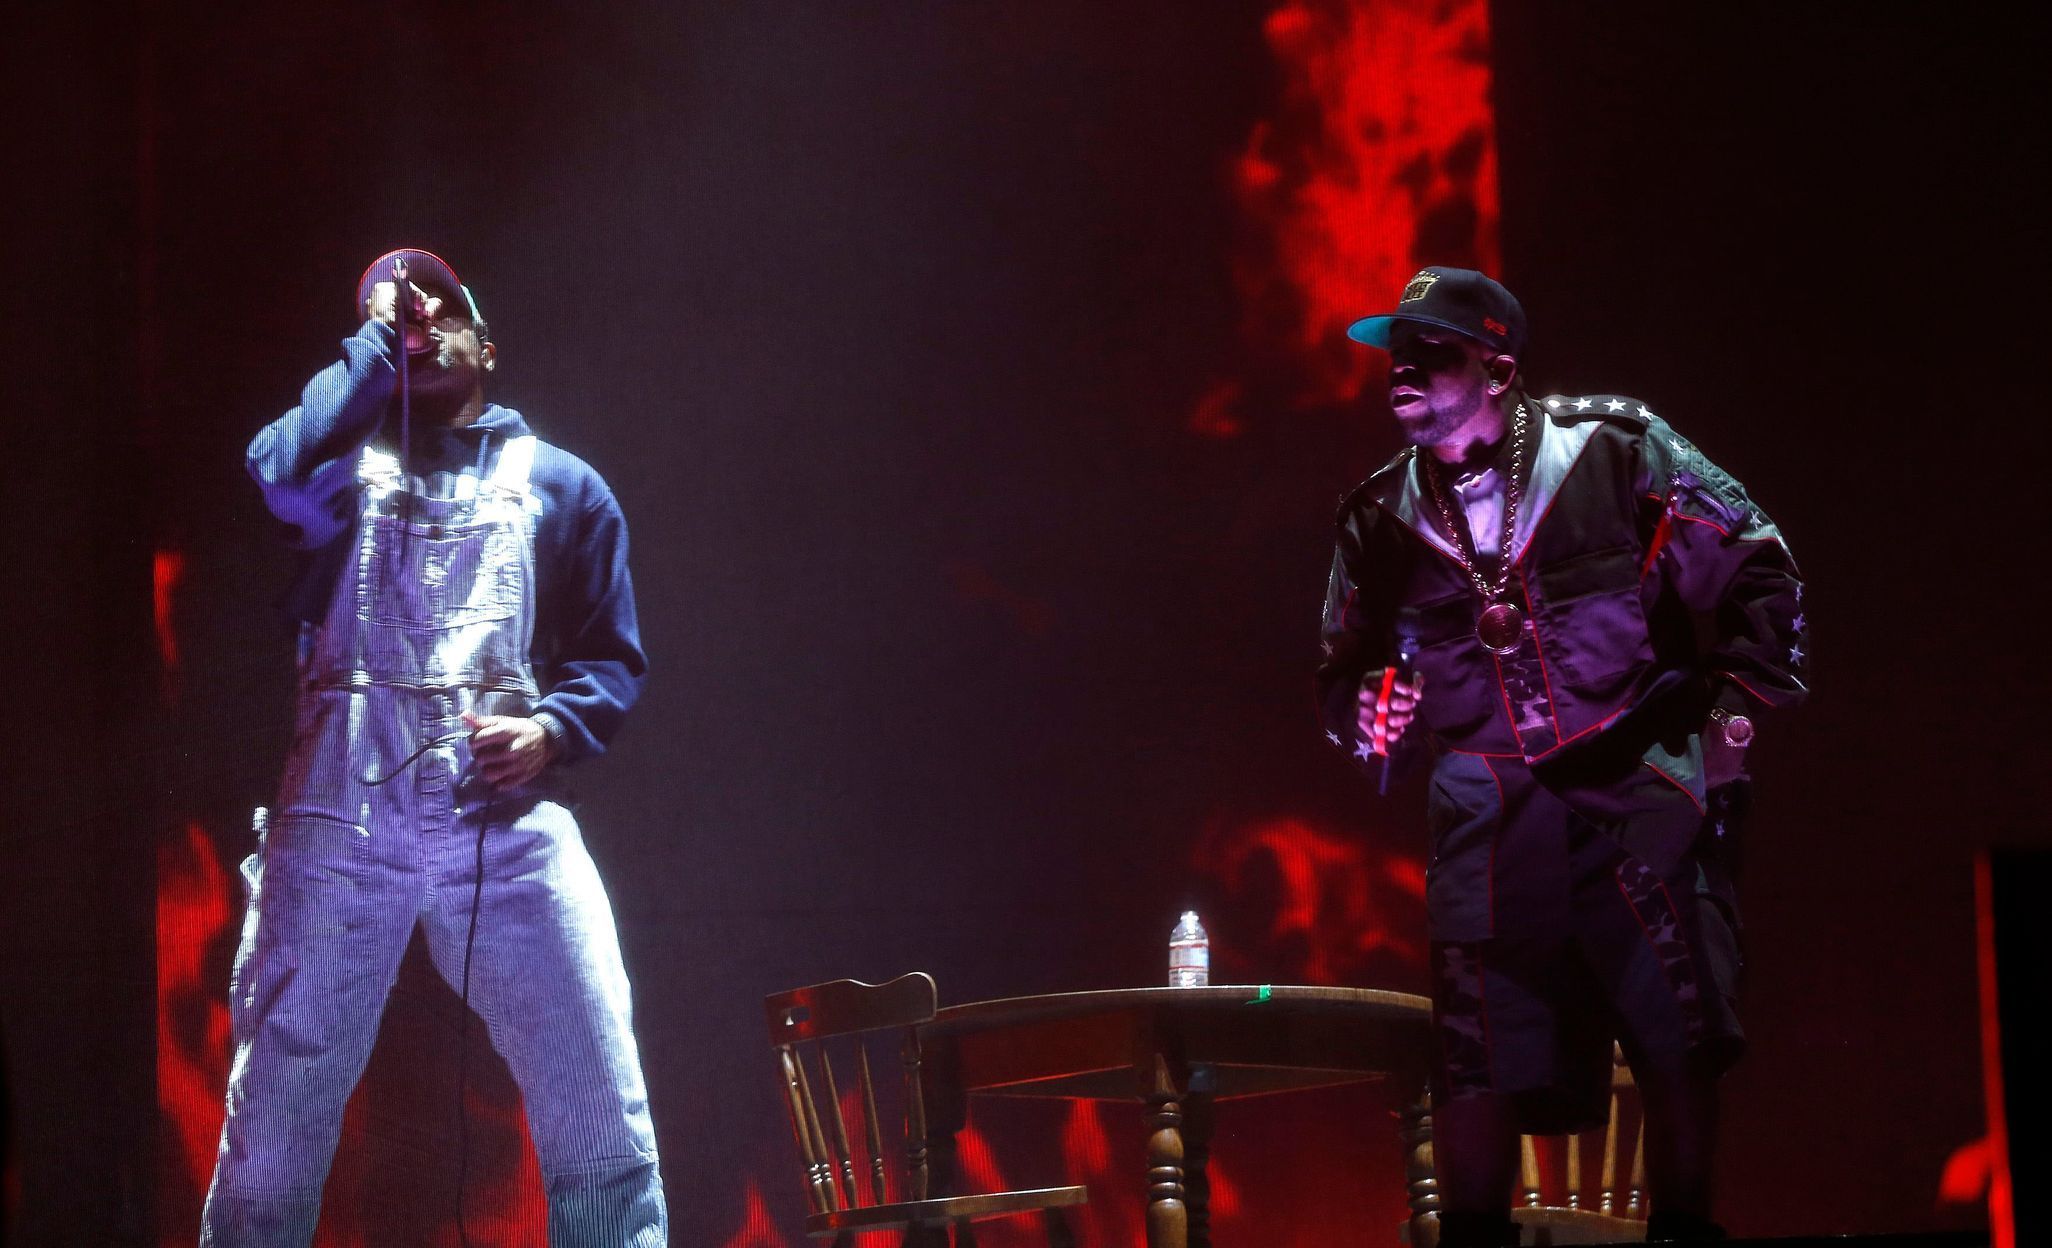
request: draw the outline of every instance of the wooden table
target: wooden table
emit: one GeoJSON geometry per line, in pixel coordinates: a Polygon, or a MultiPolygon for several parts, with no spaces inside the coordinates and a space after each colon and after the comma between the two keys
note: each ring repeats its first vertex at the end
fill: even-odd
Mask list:
{"type": "Polygon", "coordinates": [[[965,1122],[967,1095],[1141,1101],[1147,1108],[1146,1224],[1148,1248],[1209,1248],[1207,1169],[1214,1102],[1389,1078],[1403,1094],[1414,1211],[1431,1207],[1430,1172],[1419,1156],[1427,1128],[1420,1104],[1433,1050],[1430,1001],[1417,995],[1366,989],[1286,986],[1213,986],[1202,988],[1143,988],[1053,994],[986,1001],[943,1008],[921,1031],[931,1150],[940,1182],[951,1180],[953,1136],[965,1122]]]}

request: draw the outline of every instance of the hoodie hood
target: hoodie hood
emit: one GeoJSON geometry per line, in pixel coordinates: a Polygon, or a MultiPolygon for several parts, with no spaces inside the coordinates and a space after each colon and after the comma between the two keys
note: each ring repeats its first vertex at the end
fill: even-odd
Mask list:
{"type": "Polygon", "coordinates": [[[489,431],[498,441],[527,435],[531,432],[519,411],[496,404],[488,404],[477,420],[468,425],[450,432],[461,438],[469,438],[474,445],[476,438],[489,431]]]}
{"type": "MultiPolygon", "coordinates": [[[[482,446],[487,440],[496,448],[508,440],[531,433],[519,411],[496,404],[488,404],[476,420],[462,427],[422,426],[417,420],[410,454],[406,457],[410,472],[425,475],[440,471],[460,471],[467,466],[474,466],[491,453],[482,446]]],[[[398,422],[396,416],[388,416],[384,430],[386,441],[394,447],[398,441],[398,422]]]]}

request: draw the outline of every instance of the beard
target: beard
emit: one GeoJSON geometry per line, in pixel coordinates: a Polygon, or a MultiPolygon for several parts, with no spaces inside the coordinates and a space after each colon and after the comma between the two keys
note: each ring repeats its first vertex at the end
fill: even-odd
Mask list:
{"type": "Polygon", "coordinates": [[[1416,446],[1445,445],[1476,416],[1483,406],[1483,388],[1479,384],[1446,405],[1437,404],[1429,394],[1423,402],[1407,405],[1408,410],[1393,413],[1405,437],[1416,446]]]}
{"type": "Polygon", "coordinates": [[[462,382],[466,372],[463,358],[455,346],[445,340],[439,340],[432,344],[432,349],[409,358],[410,382],[418,393],[437,393],[454,390],[468,390],[462,382]]]}

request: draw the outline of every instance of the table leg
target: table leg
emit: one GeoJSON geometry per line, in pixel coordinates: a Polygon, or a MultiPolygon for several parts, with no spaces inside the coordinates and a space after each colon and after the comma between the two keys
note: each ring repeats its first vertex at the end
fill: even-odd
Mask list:
{"type": "Polygon", "coordinates": [[[1182,1103],[1184,1118],[1182,1133],[1185,1147],[1185,1182],[1190,1248],[1210,1248],[1209,1195],[1208,1165],[1214,1118],[1214,1101],[1210,1094],[1193,1092],[1186,1095],[1182,1103]]]}
{"type": "Polygon", "coordinates": [[[1406,1106],[1400,1113],[1399,1137],[1405,1149],[1405,1174],[1407,1182],[1409,1244],[1414,1248],[1429,1248],[1437,1244],[1440,1201],[1433,1156],[1430,1090],[1422,1092],[1418,1101],[1406,1106]]]}
{"type": "Polygon", "coordinates": [[[1146,1242],[1149,1248],[1189,1248],[1187,1210],[1184,1199],[1184,1144],[1181,1132],[1183,1116],[1178,1093],[1164,1059],[1156,1056],[1152,1086],[1145,1099],[1147,1124],[1150,1130],[1148,1145],[1148,1204],[1146,1212],[1146,1242]]]}

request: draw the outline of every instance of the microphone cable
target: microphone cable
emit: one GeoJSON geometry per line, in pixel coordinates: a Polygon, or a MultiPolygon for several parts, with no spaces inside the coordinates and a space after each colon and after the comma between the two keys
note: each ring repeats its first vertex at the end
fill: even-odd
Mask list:
{"type": "Polygon", "coordinates": [[[470,1007],[470,984],[473,954],[479,919],[484,869],[485,836],[490,824],[490,814],[498,802],[492,798],[481,812],[475,846],[473,894],[465,946],[461,979],[462,1012],[459,1024],[459,1054],[457,1092],[458,1107],[459,1149],[456,1201],[459,1241],[463,1248],[469,1248],[463,1196],[467,1178],[468,1146],[467,1097],[468,1036],[472,1011],[470,1007]]]}
{"type": "Polygon", "coordinates": [[[402,548],[402,566],[404,566],[405,545],[408,541],[412,509],[410,497],[411,487],[410,463],[411,443],[410,420],[410,354],[406,337],[406,325],[412,294],[408,265],[403,255],[394,259],[393,266],[397,369],[400,404],[400,437],[399,460],[402,486],[399,517],[402,548]]]}

